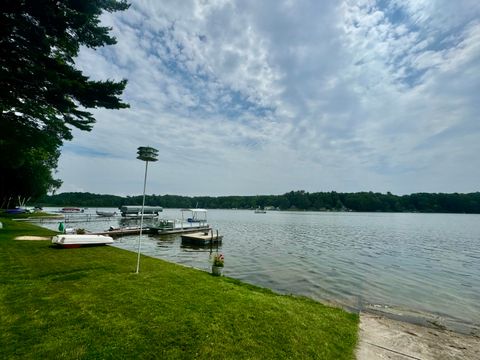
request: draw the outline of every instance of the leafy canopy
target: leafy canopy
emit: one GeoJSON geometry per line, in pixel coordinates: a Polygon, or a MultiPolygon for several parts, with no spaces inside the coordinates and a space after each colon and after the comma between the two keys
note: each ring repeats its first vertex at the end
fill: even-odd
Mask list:
{"type": "Polygon", "coordinates": [[[55,184],[50,171],[56,168],[60,148],[64,140],[72,140],[72,127],[87,131],[91,130],[95,120],[88,109],[95,108],[119,109],[129,107],[119,97],[125,88],[127,81],[95,81],[90,79],[75,67],[74,60],[81,46],[92,48],[115,44],[117,40],[109,34],[111,29],[100,25],[99,17],[104,11],[111,12],[125,10],[130,6],[125,1],[107,0],[1,0],[0,6],[0,197],[22,195],[29,196],[39,191],[15,188],[5,177],[15,174],[14,178],[26,175],[26,168],[33,169],[29,164],[33,163],[49,170],[50,176],[44,176],[38,181],[46,181],[55,184]]]}

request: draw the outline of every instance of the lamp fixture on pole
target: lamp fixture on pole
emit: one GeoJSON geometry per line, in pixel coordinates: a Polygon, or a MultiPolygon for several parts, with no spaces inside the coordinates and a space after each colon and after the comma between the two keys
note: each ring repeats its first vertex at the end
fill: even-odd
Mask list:
{"type": "Polygon", "coordinates": [[[143,197],[141,215],[140,231],[139,235],[138,244],[137,261],[136,272],[138,275],[139,271],[140,262],[141,240],[143,225],[144,211],[145,201],[146,181],[147,177],[148,163],[149,161],[153,162],[157,161],[158,154],[158,150],[154,148],[150,147],[139,147],[137,151],[137,159],[141,160],[146,162],[145,169],[144,183],[143,192],[143,197]]]}

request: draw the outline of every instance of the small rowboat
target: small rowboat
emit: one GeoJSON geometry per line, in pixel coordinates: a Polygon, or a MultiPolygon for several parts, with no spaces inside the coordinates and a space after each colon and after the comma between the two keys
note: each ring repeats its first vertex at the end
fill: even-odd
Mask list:
{"type": "Polygon", "coordinates": [[[77,234],[63,234],[52,237],[52,243],[59,246],[66,248],[76,248],[81,246],[96,245],[103,245],[115,243],[114,242],[113,238],[109,237],[110,236],[87,234],[83,235],[77,234]]]}

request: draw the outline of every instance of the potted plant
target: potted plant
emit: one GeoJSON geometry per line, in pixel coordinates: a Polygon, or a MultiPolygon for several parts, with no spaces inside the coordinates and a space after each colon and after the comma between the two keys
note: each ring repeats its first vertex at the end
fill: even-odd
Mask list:
{"type": "Polygon", "coordinates": [[[212,266],[212,274],[215,276],[221,276],[224,265],[224,258],[223,254],[216,253],[213,257],[212,266]]]}

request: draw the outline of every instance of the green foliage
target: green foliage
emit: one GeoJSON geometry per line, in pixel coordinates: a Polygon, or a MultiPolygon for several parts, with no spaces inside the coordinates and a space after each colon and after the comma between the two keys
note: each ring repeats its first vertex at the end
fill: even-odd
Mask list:
{"type": "MultiPolygon", "coordinates": [[[[9,206],[17,205],[12,202],[16,200],[16,194],[25,197],[37,198],[43,195],[48,191],[61,185],[61,181],[52,178],[51,169],[56,167],[57,161],[59,154],[57,150],[51,153],[41,148],[25,148],[18,157],[22,157],[18,164],[10,164],[6,161],[0,164],[0,171],[1,175],[0,186],[0,200],[2,200],[2,192],[6,196],[14,197],[9,206]]],[[[6,201],[3,205],[7,208],[9,205],[6,201]]]]}
{"type": "Polygon", "coordinates": [[[358,315],[348,313],[340,309],[328,307],[309,299],[278,295],[270,291],[227,278],[212,277],[208,273],[143,256],[140,274],[134,274],[136,254],[109,246],[61,250],[50,247],[50,241],[13,241],[13,237],[20,235],[48,235],[53,233],[27,224],[1,219],[5,226],[0,232],[0,344],[2,358],[35,359],[261,359],[352,359],[357,339],[358,315]]]}
{"type": "Polygon", "coordinates": [[[212,265],[215,266],[220,267],[224,267],[224,255],[222,254],[217,253],[213,255],[212,265]]]}
{"type": "MultiPolygon", "coordinates": [[[[480,192],[465,194],[422,193],[400,196],[389,193],[385,194],[369,192],[349,193],[325,192],[310,193],[303,191],[292,191],[282,195],[233,196],[213,197],[191,197],[171,195],[146,195],[146,205],[157,206],[162,206],[166,208],[190,208],[198,206],[202,208],[237,209],[255,209],[259,207],[272,207],[285,210],[340,211],[379,212],[434,212],[457,213],[480,213],[480,192]]],[[[136,205],[141,204],[142,196],[134,196],[122,197],[110,195],[100,195],[88,193],[63,193],[52,196],[45,196],[39,199],[39,205],[49,206],[118,207],[122,205],[136,205]]]]}
{"type": "Polygon", "coordinates": [[[72,127],[87,131],[91,129],[96,119],[85,109],[101,107],[115,109],[129,107],[118,98],[126,86],[126,81],[93,81],[75,68],[74,60],[81,46],[94,48],[115,43],[115,39],[109,35],[110,28],[99,26],[99,16],[105,11],[125,10],[128,6],[127,2],[111,0],[100,1],[92,0],[77,1],[63,0],[59,1],[39,0],[2,0],[0,4],[0,186],[0,200],[13,196],[36,197],[43,194],[50,188],[57,188],[61,184],[52,177],[51,171],[56,168],[60,147],[64,140],[72,140],[72,127]]]}

